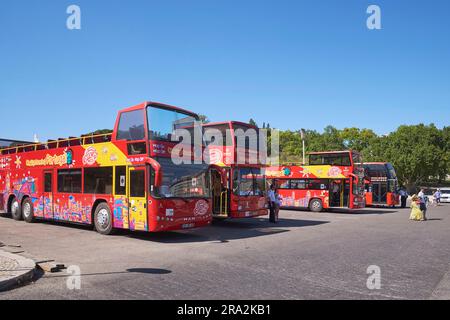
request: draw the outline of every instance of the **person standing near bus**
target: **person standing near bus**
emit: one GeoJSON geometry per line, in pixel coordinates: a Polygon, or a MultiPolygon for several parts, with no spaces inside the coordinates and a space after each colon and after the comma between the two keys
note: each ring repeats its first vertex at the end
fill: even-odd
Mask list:
{"type": "Polygon", "coordinates": [[[276,219],[277,201],[278,201],[276,195],[275,189],[275,185],[273,184],[272,183],[268,192],[268,197],[270,213],[269,221],[272,223],[276,223],[276,219]]]}
{"type": "Polygon", "coordinates": [[[406,208],[408,195],[407,191],[402,187],[399,191],[399,193],[401,200],[401,208],[406,208]]]}
{"type": "Polygon", "coordinates": [[[418,195],[420,202],[420,210],[422,211],[423,215],[423,220],[425,221],[427,220],[426,216],[427,210],[427,202],[428,198],[425,194],[424,189],[421,189],[421,190],[418,195]]]}

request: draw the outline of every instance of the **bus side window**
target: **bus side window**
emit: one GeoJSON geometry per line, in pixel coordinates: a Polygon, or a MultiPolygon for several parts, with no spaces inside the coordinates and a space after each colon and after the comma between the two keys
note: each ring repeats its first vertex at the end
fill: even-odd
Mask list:
{"type": "Polygon", "coordinates": [[[281,180],[279,185],[279,189],[290,189],[290,180],[281,180]]]}
{"type": "Polygon", "coordinates": [[[52,173],[45,173],[44,178],[44,192],[47,193],[51,193],[52,191],[52,173]]]}
{"type": "Polygon", "coordinates": [[[126,167],[124,166],[117,166],[115,169],[115,195],[126,195],[126,167]]]}

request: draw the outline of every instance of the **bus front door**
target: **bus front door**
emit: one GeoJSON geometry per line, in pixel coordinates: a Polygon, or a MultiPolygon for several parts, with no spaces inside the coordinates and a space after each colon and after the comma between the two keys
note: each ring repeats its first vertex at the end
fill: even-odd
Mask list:
{"type": "Polygon", "coordinates": [[[339,208],[343,207],[344,199],[344,180],[331,180],[329,192],[330,192],[330,207],[339,208]]]}
{"type": "Polygon", "coordinates": [[[224,170],[221,172],[215,169],[211,169],[211,181],[213,192],[213,214],[214,218],[227,218],[229,213],[229,194],[227,189],[224,185],[224,177],[221,175],[225,175],[229,176],[229,170],[224,170]]]}
{"type": "Polygon", "coordinates": [[[386,183],[382,182],[374,182],[372,187],[373,191],[373,203],[376,204],[386,204],[387,202],[387,187],[386,183]]]}
{"type": "Polygon", "coordinates": [[[147,191],[146,167],[129,167],[129,180],[128,178],[129,186],[129,216],[130,230],[143,231],[148,231],[147,197],[147,191]]]}

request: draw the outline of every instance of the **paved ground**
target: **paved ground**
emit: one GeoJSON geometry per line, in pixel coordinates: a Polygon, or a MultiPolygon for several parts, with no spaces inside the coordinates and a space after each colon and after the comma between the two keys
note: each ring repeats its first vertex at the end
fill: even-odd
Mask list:
{"type": "Polygon", "coordinates": [[[14,270],[18,267],[18,264],[16,260],[5,257],[4,257],[0,255],[0,280],[1,282],[2,278],[9,276],[10,272],[14,270]]]}
{"type": "Polygon", "coordinates": [[[20,244],[25,251],[41,259],[53,259],[67,265],[79,265],[81,272],[81,290],[68,290],[66,282],[75,283],[64,273],[52,275],[40,274],[33,284],[0,294],[1,299],[230,299],[450,299],[450,205],[430,209],[428,222],[413,222],[408,220],[409,210],[369,209],[358,214],[338,213],[314,213],[303,211],[281,211],[281,223],[275,226],[262,219],[217,222],[211,227],[189,231],[158,234],[124,233],[114,236],[102,236],[83,227],[46,223],[28,224],[0,217],[0,241],[6,244],[20,244]],[[381,268],[381,290],[367,290],[367,267],[375,264],[381,268]]]}

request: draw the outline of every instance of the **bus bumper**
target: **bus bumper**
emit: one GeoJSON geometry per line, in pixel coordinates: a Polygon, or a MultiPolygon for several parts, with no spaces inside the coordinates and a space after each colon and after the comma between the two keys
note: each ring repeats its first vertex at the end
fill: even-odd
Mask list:
{"type": "Polygon", "coordinates": [[[268,214],[268,210],[266,209],[259,209],[261,210],[247,211],[238,211],[230,212],[230,218],[238,218],[236,219],[243,218],[249,218],[261,216],[267,216],[268,214]]]}

